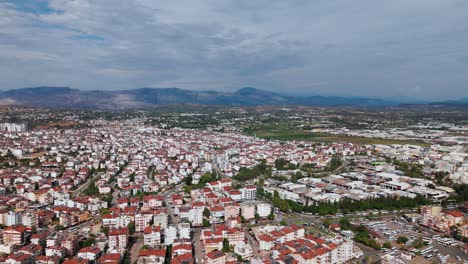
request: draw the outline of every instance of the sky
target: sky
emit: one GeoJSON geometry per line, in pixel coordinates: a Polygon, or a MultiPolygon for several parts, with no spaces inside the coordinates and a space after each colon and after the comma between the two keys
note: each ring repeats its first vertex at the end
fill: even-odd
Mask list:
{"type": "Polygon", "coordinates": [[[198,90],[234,91],[246,86],[293,95],[331,95],[432,100],[468,98],[468,0],[462,0],[257,0],[172,0],[168,1],[146,0],[0,0],[0,90],[39,86],[67,86],[84,90],[93,89],[113,90],[146,87],[175,87],[198,90]]]}

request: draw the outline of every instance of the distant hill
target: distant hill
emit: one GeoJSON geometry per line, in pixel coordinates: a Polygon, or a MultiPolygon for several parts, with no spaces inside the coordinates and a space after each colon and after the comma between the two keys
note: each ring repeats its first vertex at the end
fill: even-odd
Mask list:
{"type": "Polygon", "coordinates": [[[453,106],[468,106],[468,98],[461,98],[463,99],[455,100],[449,100],[437,102],[431,102],[430,105],[436,105],[453,106]]]}
{"type": "Polygon", "coordinates": [[[35,87],[10,90],[0,93],[0,104],[12,104],[41,107],[56,108],[91,109],[132,109],[147,108],[180,104],[213,105],[238,106],[279,105],[329,106],[354,106],[371,107],[399,105],[396,102],[370,98],[327,96],[290,96],[249,87],[243,88],[234,92],[202,91],[196,91],[177,88],[142,88],[127,90],[112,91],[98,90],[80,90],[67,87],[35,87]]]}

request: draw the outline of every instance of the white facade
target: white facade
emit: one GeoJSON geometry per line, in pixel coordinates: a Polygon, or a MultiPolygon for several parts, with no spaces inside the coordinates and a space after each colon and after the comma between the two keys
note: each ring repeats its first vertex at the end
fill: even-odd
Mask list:
{"type": "Polygon", "coordinates": [[[165,245],[170,245],[174,243],[174,242],[177,238],[177,229],[173,226],[168,226],[170,227],[166,228],[164,233],[165,237],[164,241],[165,245]]]}
{"type": "Polygon", "coordinates": [[[257,210],[257,214],[258,214],[260,218],[264,218],[268,217],[271,213],[272,209],[270,204],[264,203],[260,203],[256,205],[257,210]]]}

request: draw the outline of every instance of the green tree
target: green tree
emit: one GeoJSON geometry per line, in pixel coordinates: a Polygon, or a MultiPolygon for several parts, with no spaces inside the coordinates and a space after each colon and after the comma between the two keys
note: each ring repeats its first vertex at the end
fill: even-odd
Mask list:
{"type": "Polygon", "coordinates": [[[95,196],[99,194],[99,190],[96,185],[94,181],[91,181],[88,186],[83,192],[84,195],[89,196],[95,196]]]}
{"type": "Polygon", "coordinates": [[[135,222],[131,221],[127,226],[128,230],[130,235],[133,235],[134,234],[136,229],[135,228],[135,222]]]}
{"type": "Polygon", "coordinates": [[[405,236],[399,236],[397,239],[397,243],[401,243],[404,244],[410,240],[405,236]]]}
{"type": "Polygon", "coordinates": [[[80,241],[79,243],[79,247],[82,248],[89,247],[93,245],[94,245],[95,241],[94,237],[90,237],[85,240],[80,241]]]}
{"type": "Polygon", "coordinates": [[[257,222],[260,218],[259,214],[257,213],[255,213],[255,219],[257,222]]]}
{"type": "Polygon", "coordinates": [[[210,213],[211,214],[209,209],[205,207],[203,212],[203,216],[207,218],[209,218],[210,217],[210,213]]]}
{"type": "Polygon", "coordinates": [[[268,216],[269,221],[270,220],[274,220],[275,218],[275,217],[274,213],[270,213],[268,216]]]}
{"type": "Polygon", "coordinates": [[[351,229],[351,224],[348,218],[341,218],[339,222],[341,229],[347,230],[351,229]]]}
{"type": "Polygon", "coordinates": [[[230,252],[230,246],[229,242],[227,238],[224,238],[223,241],[222,252],[226,253],[229,252],[230,252]]]}
{"type": "Polygon", "coordinates": [[[284,170],[286,165],[287,165],[290,163],[283,158],[280,158],[275,160],[275,167],[279,170],[284,170]]]}
{"type": "Polygon", "coordinates": [[[101,229],[102,232],[107,236],[108,236],[109,228],[109,227],[102,226],[101,229]]]}

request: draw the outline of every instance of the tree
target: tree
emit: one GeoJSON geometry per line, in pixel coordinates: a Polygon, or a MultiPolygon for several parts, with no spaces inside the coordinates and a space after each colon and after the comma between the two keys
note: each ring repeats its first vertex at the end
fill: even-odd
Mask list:
{"type": "Polygon", "coordinates": [[[127,225],[128,231],[129,229],[129,234],[132,235],[134,234],[136,229],[135,228],[135,222],[131,221],[133,222],[131,222],[127,225]]]}
{"type": "Polygon", "coordinates": [[[96,185],[94,181],[93,180],[83,192],[84,195],[89,196],[94,196],[99,194],[99,190],[96,185]]]}
{"type": "MultiPolygon", "coordinates": [[[[172,253],[172,244],[168,246],[167,245],[166,251],[166,255],[164,263],[166,264],[170,264],[171,263],[172,253]]],[[[128,252],[127,250],[126,252],[128,252]]]]}
{"type": "Polygon", "coordinates": [[[402,243],[404,244],[410,240],[406,237],[404,236],[399,236],[397,239],[397,243],[402,243]]]}
{"type": "Polygon", "coordinates": [[[260,218],[259,214],[257,213],[255,213],[255,219],[257,222],[260,218]]]}
{"type": "Polygon", "coordinates": [[[109,228],[109,227],[102,226],[101,229],[103,233],[107,236],[108,236],[109,228]]]}
{"type": "Polygon", "coordinates": [[[246,221],[245,217],[241,215],[240,217],[241,219],[241,223],[246,223],[246,221]]]}
{"type": "Polygon", "coordinates": [[[205,207],[203,212],[203,216],[207,218],[209,218],[210,217],[210,213],[211,214],[209,209],[205,207]]]}
{"type": "Polygon", "coordinates": [[[280,223],[280,225],[286,226],[287,224],[285,220],[281,220],[280,223]]]}
{"type": "Polygon", "coordinates": [[[333,171],[342,166],[342,162],[341,159],[337,158],[338,157],[333,157],[327,165],[324,170],[325,171],[329,171],[327,172],[333,171]]]}
{"type": "Polygon", "coordinates": [[[95,239],[92,237],[90,237],[85,240],[80,241],[79,243],[79,247],[82,248],[88,247],[92,246],[95,242],[95,239]]]}
{"type": "Polygon", "coordinates": [[[206,227],[210,226],[210,224],[209,220],[205,219],[203,219],[203,226],[206,227]]]}
{"type": "Polygon", "coordinates": [[[392,247],[391,243],[387,241],[388,242],[383,243],[382,246],[383,248],[387,248],[388,249],[392,248],[392,247]]]}
{"type": "Polygon", "coordinates": [[[341,218],[339,222],[341,229],[347,230],[351,229],[351,224],[348,218],[341,218]]]}
{"type": "Polygon", "coordinates": [[[298,182],[296,181],[302,178],[303,176],[301,172],[299,171],[298,171],[292,176],[291,181],[294,183],[298,182]]]}
{"type": "Polygon", "coordinates": [[[261,187],[257,187],[257,195],[261,197],[265,196],[265,190],[261,187]]]}
{"type": "Polygon", "coordinates": [[[325,219],[323,222],[323,225],[328,228],[330,226],[331,222],[329,219],[325,219]]]}
{"type": "Polygon", "coordinates": [[[279,170],[281,170],[285,169],[285,166],[289,164],[290,163],[283,158],[280,158],[275,160],[275,167],[279,170]]]}
{"type": "Polygon", "coordinates": [[[222,252],[226,253],[229,252],[230,252],[230,246],[229,242],[227,238],[224,238],[223,241],[222,252]]]}
{"type": "Polygon", "coordinates": [[[275,218],[275,217],[274,213],[270,213],[268,216],[268,220],[274,220],[275,218]]]}

